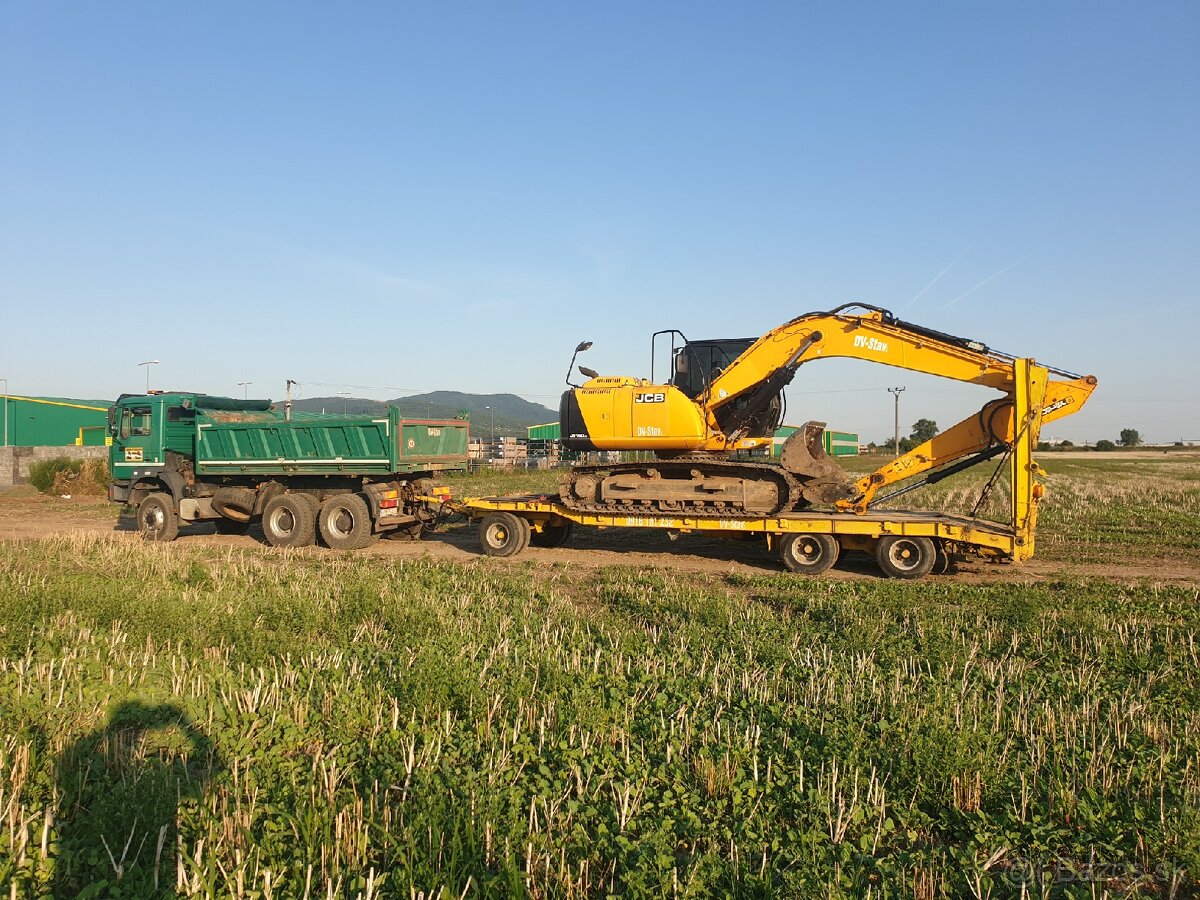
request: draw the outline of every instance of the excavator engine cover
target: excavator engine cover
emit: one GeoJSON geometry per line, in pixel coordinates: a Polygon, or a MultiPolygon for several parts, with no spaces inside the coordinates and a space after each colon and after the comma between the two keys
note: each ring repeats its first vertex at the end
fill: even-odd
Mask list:
{"type": "Polygon", "coordinates": [[[802,496],[811,504],[827,504],[844,499],[853,499],[856,494],[854,487],[843,470],[826,456],[824,445],[825,422],[809,421],[794,432],[783,444],[780,459],[783,468],[803,483],[802,496]]]}

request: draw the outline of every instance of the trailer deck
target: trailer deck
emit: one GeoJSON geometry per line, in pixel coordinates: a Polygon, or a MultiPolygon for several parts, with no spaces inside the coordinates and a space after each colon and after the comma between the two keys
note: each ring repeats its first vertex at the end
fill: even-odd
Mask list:
{"type": "Polygon", "coordinates": [[[653,515],[605,514],[572,510],[548,494],[470,498],[454,504],[456,510],[478,522],[481,550],[490,556],[514,556],[531,544],[550,548],[567,542],[574,526],[605,528],[638,528],[746,539],[761,536],[768,548],[778,551],[789,570],[816,575],[833,565],[843,549],[873,553],[890,576],[915,579],[937,568],[946,569],[950,553],[972,553],[993,559],[1012,559],[1021,539],[1014,529],[1000,523],[940,512],[885,511],[862,514],[817,510],[754,518],[715,518],[653,515]]]}

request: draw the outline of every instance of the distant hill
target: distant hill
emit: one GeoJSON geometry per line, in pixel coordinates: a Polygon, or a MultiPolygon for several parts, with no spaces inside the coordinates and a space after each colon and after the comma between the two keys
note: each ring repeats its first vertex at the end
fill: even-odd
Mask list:
{"type": "Polygon", "coordinates": [[[307,398],[294,401],[294,409],[309,412],[324,412],[328,414],[379,415],[386,413],[387,406],[396,405],[404,416],[415,418],[454,418],[465,411],[472,423],[471,434],[481,437],[489,437],[494,415],[495,435],[525,437],[528,426],[557,421],[558,411],[511,394],[481,395],[450,391],[436,391],[428,393],[381,401],[349,397],[323,397],[307,398]]]}

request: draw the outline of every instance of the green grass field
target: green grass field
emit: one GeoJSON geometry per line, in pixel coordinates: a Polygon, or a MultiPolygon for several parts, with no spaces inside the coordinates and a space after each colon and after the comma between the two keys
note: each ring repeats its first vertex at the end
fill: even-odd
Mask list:
{"type": "MultiPolygon", "coordinates": [[[[84,535],[0,542],[0,889],[10,897],[599,897],[608,896],[869,897],[1191,897],[1200,889],[1200,589],[1189,583],[1061,576],[1028,583],[801,579],[783,572],[751,575],[572,566],[566,549],[559,563],[452,562],[197,544],[144,545],[121,537],[84,535]]],[[[1198,557],[1200,466],[1185,459],[1142,464],[1050,458],[1051,492],[1042,516],[1042,555],[1061,560],[1123,553],[1190,566],[1198,557]]],[[[457,495],[548,489],[554,475],[457,478],[457,495]]],[[[942,485],[934,499],[950,504],[962,486],[942,485]]]]}

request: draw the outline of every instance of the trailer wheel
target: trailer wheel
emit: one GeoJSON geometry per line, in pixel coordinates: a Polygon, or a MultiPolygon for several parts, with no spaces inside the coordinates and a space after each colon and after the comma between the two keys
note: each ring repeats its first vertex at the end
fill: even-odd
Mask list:
{"type": "Polygon", "coordinates": [[[780,542],[779,552],[785,567],[792,572],[813,576],[823,573],[835,564],[840,554],[840,544],[831,534],[785,534],[780,542]]]}
{"type": "Polygon", "coordinates": [[[562,524],[546,524],[540,532],[531,530],[530,543],[534,546],[544,548],[554,548],[562,546],[570,539],[573,529],[573,523],[569,520],[564,520],[562,524]]]}
{"type": "Polygon", "coordinates": [[[366,502],[356,494],[346,493],[332,496],[325,500],[321,507],[318,518],[321,536],[328,547],[334,550],[354,550],[361,549],[371,542],[372,534],[372,527],[369,509],[366,502]]]}
{"type": "Polygon", "coordinates": [[[170,495],[162,492],[148,494],[138,506],[138,531],[145,540],[157,542],[171,542],[178,536],[179,520],[174,508],[174,502],[170,495]]]}
{"type": "Polygon", "coordinates": [[[876,561],[887,576],[905,579],[916,579],[922,577],[931,571],[937,559],[937,550],[933,541],[926,537],[899,535],[888,535],[879,539],[876,549],[876,561]]]}
{"type": "Polygon", "coordinates": [[[478,528],[479,539],[481,548],[486,555],[497,557],[506,557],[515,555],[523,550],[529,543],[531,530],[527,521],[511,513],[505,512],[493,512],[483,518],[478,528]]]}
{"type": "Polygon", "coordinates": [[[932,569],[932,573],[940,576],[949,574],[955,569],[955,562],[953,557],[947,550],[944,544],[939,543],[936,548],[936,556],[935,563],[932,569]]]}
{"type": "Polygon", "coordinates": [[[309,502],[301,496],[294,494],[280,494],[268,501],[262,516],[262,528],[264,536],[269,544],[276,547],[300,547],[311,546],[315,541],[315,527],[313,509],[309,502]]]}

